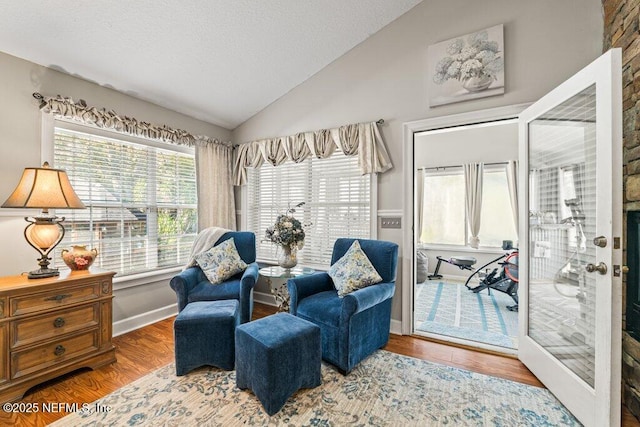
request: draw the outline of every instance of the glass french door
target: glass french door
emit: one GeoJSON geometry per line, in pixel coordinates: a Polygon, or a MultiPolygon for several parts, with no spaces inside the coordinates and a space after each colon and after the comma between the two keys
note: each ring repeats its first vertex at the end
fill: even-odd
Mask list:
{"type": "Polygon", "coordinates": [[[520,193],[525,197],[520,212],[520,223],[525,228],[520,245],[520,311],[519,358],[585,426],[620,425],[621,291],[622,152],[621,141],[621,52],[617,49],[608,52],[520,114],[520,193]]]}

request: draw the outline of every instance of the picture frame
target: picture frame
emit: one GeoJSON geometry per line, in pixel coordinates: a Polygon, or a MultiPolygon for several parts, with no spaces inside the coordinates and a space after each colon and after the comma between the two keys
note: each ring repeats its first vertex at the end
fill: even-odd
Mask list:
{"type": "Polygon", "coordinates": [[[428,95],[430,107],[503,94],[505,77],[504,66],[504,27],[502,23],[482,30],[446,40],[429,46],[427,54],[428,60],[428,95]]]}

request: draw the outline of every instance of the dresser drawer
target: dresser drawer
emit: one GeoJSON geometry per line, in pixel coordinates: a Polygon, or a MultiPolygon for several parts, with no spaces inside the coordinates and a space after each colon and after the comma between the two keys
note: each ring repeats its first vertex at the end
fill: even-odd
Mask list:
{"type": "Polygon", "coordinates": [[[10,316],[14,316],[38,312],[49,309],[62,307],[69,304],[95,299],[101,296],[100,282],[96,281],[83,284],[82,286],[70,287],[62,287],[57,290],[55,290],[10,298],[10,316]]]}
{"type": "Polygon", "coordinates": [[[64,362],[96,351],[98,350],[98,329],[79,335],[62,339],[51,343],[25,350],[15,351],[11,353],[11,379],[19,378],[64,362]]]}
{"type": "Polygon", "coordinates": [[[37,316],[11,322],[11,344],[12,348],[37,342],[46,340],[79,330],[95,326],[99,324],[99,310],[100,304],[97,302],[85,306],[69,308],[45,315],[41,316],[37,316]]]}

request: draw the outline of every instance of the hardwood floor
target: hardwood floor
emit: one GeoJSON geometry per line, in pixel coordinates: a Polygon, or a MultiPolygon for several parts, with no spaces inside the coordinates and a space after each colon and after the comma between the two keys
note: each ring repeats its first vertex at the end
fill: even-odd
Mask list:
{"type": "MultiPolygon", "coordinates": [[[[117,362],[94,371],[88,370],[78,371],[40,385],[29,390],[20,403],[37,404],[42,408],[43,403],[83,404],[94,401],[173,361],[173,317],[112,339],[116,348],[117,362]]],[[[492,354],[488,354],[407,336],[398,336],[392,334],[386,350],[422,359],[499,377],[535,386],[541,386],[540,382],[516,359],[492,354]]],[[[0,425],[29,426],[44,426],[64,416],[67,412],[9,413],[0,411],[0,425]]],[[[264,317],[275,312],[275,307],[256,303],[254,309],[254,318],[264,317]]],[[[640,426],[639,422],[623,407],[623,426],[640,426]]]]}

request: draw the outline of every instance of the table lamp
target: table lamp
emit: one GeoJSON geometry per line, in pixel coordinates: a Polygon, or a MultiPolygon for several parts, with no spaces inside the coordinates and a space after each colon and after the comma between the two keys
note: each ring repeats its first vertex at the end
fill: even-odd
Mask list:
{"type": "Polygon", "coordinates": [[[40,268],[28,273],[29,279],[50,277],[59,275],[58,269],[49,268],[51,258],[48,256],[64,237],[65,230],[62,224],[65,218],[49,214],[48,209],[77,209],[86,208],[71,186],[67,173],[63,170],[50,168],[49,163],[45,162],[41,168],[25,168],[19,183],[13,192],[3,204],[1,208],[35,208],[42,209],[41,215],[32,217],[24,217],[28,224],[24,231],[26,241],[42,255],[38,260],[40,268]]]}

